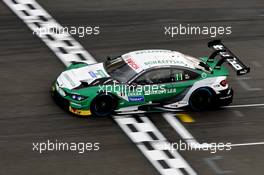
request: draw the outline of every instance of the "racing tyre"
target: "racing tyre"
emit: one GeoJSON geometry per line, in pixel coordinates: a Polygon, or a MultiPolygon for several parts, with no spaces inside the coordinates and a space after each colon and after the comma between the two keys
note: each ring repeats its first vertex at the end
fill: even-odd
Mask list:
{"type": "Polygon", "coordinates": [[[117,103],[116,99],[113,95],[109,94],[100,94],[92,101],[90,109],[92,114],[99,117],[105,117],[112,114],[114,111],[117,105],[117,103]]]}
{"type": "Polygon", "coordinates": [[[189,101],[189,105],[192,110],[197,111],[201,111],[213,109],[215,106],[215,93],[211,90],[208,88],[200,88],[196,90],[191,94],[189,101]]]}

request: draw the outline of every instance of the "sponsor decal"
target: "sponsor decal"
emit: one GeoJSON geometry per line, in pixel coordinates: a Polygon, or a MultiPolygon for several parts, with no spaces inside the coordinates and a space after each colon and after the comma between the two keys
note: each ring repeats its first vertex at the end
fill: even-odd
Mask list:
{"type": "Polygon", "coordinates": [[[72,108],[73,107],[69,106],[69,111],[73,113],[78,115],[85,116],[91,115],[91,111],[89,110],[84,110],[72,108]]]}
{"type": "Polygon", "coordinates": [[[190,79],[190,75],[187,73],[188,74],[184,74],[184,76],[185,80],[189,80],[190,79]]]}
{"type": "Polygon", "coordinates": [[[96,78],[96,74],[94,72],[90,71],[89,74],[92,76],[90,77],[96,78]]]}
{"type": "Polygon", "coordinates": [[[76,85],[73,81],[69,76],[68,74],[64,74],[64,76],[68,81],[69,83],[70,81],[71,86],[75,87],[76,85]]]}
{"type": "Polygon", "coordinates": [[[131,97],[128,97],[129,102],[144,102],[144,97],[142,96],[135,96],[131,97]]]}
{"type": "Polygon", "coordinates": [[[165,92],[168,93],[176,93],[176,88],[172,89],[169,89],[165,92]]]}
{"type": "Polygon", "coordinates": [[[171,51],[169,50],[143,50],[139,51],[135,51],[135,54],[141,54],[154,53],[171,53],[171,51]]]}
{"type": "Polygon", "coordinates": [[[178,104],[181,105],[186,105],[189,104],[185,101],[179,101],[178,104]]]}
{"type": "Polygon", "coordinates": [[[126,61],[126,63],[134,69],[138,69],[139,67],[132,58],[128,58],[126,61]]]}
{"type": "Polygon", "coordinates": [[[207,78],[207,74],[203,72],[202,75],[201,73],[202,78],[207,78]]]}
{"type": "Polygon", "coordinates": [[[227,95],[229,96],[221,97],[219,98],[222,100],[227,99],[232,97],[232,95],[227,95]]]}
{"type": "Polygon", "coordinates": [[[88,72],[92,78],[101,78],[106,77],[106,75],[103,70],[98,70],[94,71],[90,71],[88,72]]]}
{"type": "Polygon", "coordinates": [[[149,65],[162,64],[173,64],[180,65],[178,64],[182,65],[186,65],[183,61],[175,60],[171,60],[162,59],[158,60],[155,60],[144,62],[145,65],[149,65]]]}
{"type": "Polygon", "coordinates": [[[176,93],[176,88],[172,89],[165,89],[153,91],[145,91],[145,95],[153,95],[158,94],[156,95],[171,93],[176,93]]]}

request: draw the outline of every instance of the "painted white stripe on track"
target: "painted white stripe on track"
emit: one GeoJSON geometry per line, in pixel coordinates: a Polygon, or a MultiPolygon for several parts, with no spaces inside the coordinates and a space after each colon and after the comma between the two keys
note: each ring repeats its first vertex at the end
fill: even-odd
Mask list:
{"type": "Polygon", "coordinates": [[[49,32],[48,34],[42,34],[39,32],[35,32],[43,29],[53,31],[52,28],[56,27],[57,28],[62,28],[62,26],[46,11],[34,0],[3,0],[6,4],[19,18],[23,20],[26,25],[33,31],[32,35],[34,34],[38,36],[56,55],[67,67],[72,61],[85,61],[89,64],[97,63],[96,61],[89,52],[86,51],[71,35],[67,33],[61,34],[53,32],[49,32]]]}
{"type": "Polygon", "coordinates": [[[261,104],[247,104],[235,105],[225,106],[222,108],[237,108],[250,107],[260,107],[264,106],[264,103],[259,103],[261,104]]]}
{"type": "MultiPolygon", "coordinates": [[[[168,141],[150,120],[146,117],[141,117],[143,123],[141,124],[136,122],[136,121],[132,116],[124,117],[125,116],[120,117],[116,116],[114,118],[121,128],[130,138],[137,146],[159,172],[163,175],[182,175],[186,174],[192,175],[196,175],[195,171],[190,167],[188,163],[184,160],[178,152],[174,151],[173,152],[166,148],[166,145],[169,145],[168,141]],[[137,124],[137,128],[142,132],[135,133],[131,132],[127,126],[128,123],[137,124]],[[149,142],[153,146],[154,150],[148,150],[141,142],[149,142]],[[168,155],[165,154],[164,150],[170,151],[173,158],[168,158],[168,155]],[[148,132],[150,132],[159,140],[153,140],[153,139],[148,132]],[[164,168],[162,164],[165,162],[168,167],[164,168]],[[158,161],[164,161],[161,163],[158,161]]],[[[96,61],[89,52],[86,51],[71,35],[67,34],[62,34],[52,33],[48,35],[42,35],[39,33],[35,33],[58,57],[67,67],[72,61],[85,61],[90,64],[96,63],[96,61]]],[[[52,29],[54,27],[59,28],[63,27],[34,0],[3,0],[15,14],[24,21],[27,25],[33,32],[38,30],[40,28],[52,29]]]]}
{"type": "Polygon", "coordinates": [[[176,150],[171,151],[170,144],[166,138],[162,134],[154,124],[146,117],[139,117],[142,122],[138,122],[133,116],[114,116],[113,118],[127,135],[136,145],[145,156],[159,172],[160,174],[165,175],[185,175],[183,174],[195,175],[197,174],[176,150]],[[156,139],[149,137],[148,132],[152,132],[156,137],[156,139]],[[128,125],[132,125],[137,131],[132,132],[128,125]],[[165,151],[169,151],[172,157],[169,158],[165,153],[165,151]],[[149,144],[153,149],[149,149],[143,144],[145,143],[149,144]],[[162,162],[168,167],[164,168],[160,162],[162,162]]]}
{"type": "Polygon", "coordinates": [[[260,145],[264,145],[264,142],[255,142],[251,143],[244,143],[232,144],[229,146],[233,147],[246,146],[253,146],[260,145]]]}
{"type": "Polygon", "coordinates": [[[174,129],[181,137],[183,139],[188,143],[191,145],[199,145],[199,144],[195,139],[189,132],[180,122],[173,114],[169,113],[164,113],[163,116],[165,119],[174,129]]]}

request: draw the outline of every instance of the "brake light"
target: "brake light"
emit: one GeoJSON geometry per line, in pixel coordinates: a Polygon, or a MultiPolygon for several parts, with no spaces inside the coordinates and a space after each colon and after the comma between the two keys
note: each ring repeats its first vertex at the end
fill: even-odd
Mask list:
{"type": "Polygon", "coordinates": [[[222,80],[220,83],[220,85],[224,87],[227,86],[227,80],[225,79],[226,80],[222,80]]]}

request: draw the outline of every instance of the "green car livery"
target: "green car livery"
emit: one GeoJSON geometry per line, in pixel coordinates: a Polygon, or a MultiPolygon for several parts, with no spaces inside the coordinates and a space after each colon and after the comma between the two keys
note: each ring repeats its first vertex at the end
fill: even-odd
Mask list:
{"type": "Polygon", "coordinates": [[[200,111],[215,108],[232,103],[233,92],[227,83],[228,70],[222,65],[226,61],[237,73],[237,75],[243,75],[249,72],[250,69],[246,66],[219,40],[215,40],[208,43],[208,46],[215,51],[208,57],[195,58],[175,51],[167,50],[143,50],[135,51],[113,58],[109,58],[103,63],[89,64],[84,61],[80,62],[74,62],[63,72],[59,76],[52,86],[52,95],[57,103],[66,109],[75,114],[83,116],[93,115],[98,116],[107,116],[116,113],[116,114],[142,111],[146,112],[157,109],[162,110],[178,110],[187,108],[200,111]]]}

